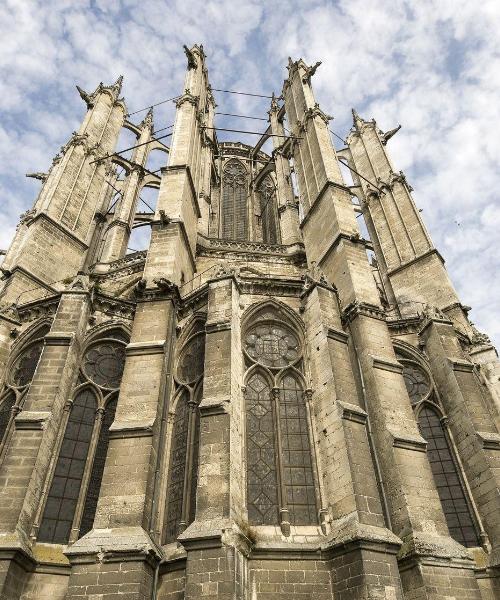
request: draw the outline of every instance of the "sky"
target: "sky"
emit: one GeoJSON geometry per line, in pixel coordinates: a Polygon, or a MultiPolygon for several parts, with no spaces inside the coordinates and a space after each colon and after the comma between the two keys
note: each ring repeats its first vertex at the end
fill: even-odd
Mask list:
{"type": "MultiPolygon", "coordinates": [[[[123,92],[129,113],[181,93],[186,63],[182,45],[204,44],[212,87],[262,93],[281,92],[288,57],[304,59],[308,64],[323,61],[312,81],[316,97],[325,112],[335,117],[330,127],[343,138],[350,128],[352,106],[366,119],[375,118],[383,131],[401,124],[403,129],[387,144],[395,168],[405,172],[432,238],[442,255],[462,302],[473,307],[469,317],[500,346],[500,255],[498,248],[500,221],[500,175],[497,161],[500,154],[500,1],[473,2],[462,0],[352,0],[329,2],[317,0],[140,0],[4,0],[0,5],[0,146],[0,248],[8,247],[20,214],[32,206],[41,182],[25,178],[26,172],[47,171],[54,156],[83,119],[85,107],[76,90],[76,83],[90,93],[102,81],[108,85],[124,74],[123,92]]],[[[237,112],[266,118],[268,100],[216,93],[218,112],[237,112]]],[[[217,126],[260,131],[266,123],[218,116],[217,126]]],[[[174,106],[169,102],[155,109],[156,130],[173,123],[174,106]]],[[[130,145],[125,133],[117,145],[122,148],[130,145]]],[[[149,167],[160,167],[164,154],[154,152],[158,163],[149,167]]],[[[140,122],[144,112],[130,117],[140,122]]]]}

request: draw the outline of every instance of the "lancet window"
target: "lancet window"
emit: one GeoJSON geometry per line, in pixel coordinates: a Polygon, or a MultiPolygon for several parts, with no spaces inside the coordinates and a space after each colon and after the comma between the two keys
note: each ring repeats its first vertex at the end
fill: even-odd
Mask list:
{"type": "Polygon", "coordinates": [[[245,388],[247,503],[249,523],[256,525],[269,525],[280,524],[286,535],[290,525],[309,525],[318,523],[318,505],[306,399],[307,391],[304,386],[302,348],[299,334],[274,311],[264,311],[244,333],[243,346],[248,369],[245,388]]]}
{"type": "Polygon", "coordinates": [[[49,332],[50,328],[49,324],[44,324],[38,327],[29,340],[20,351],[15,354],[11,363],[6,370],[8,374],[5,386],[0,396],[0,445],[3,443],[10,428],[13,418],[21,409],[31,382],[35,374],[36,370],[43,348],[45,335],[49,332]]]}
{"type": "Polygon", "coordinates": [[[222,238],[239,239],[244,240],[248,239],[248,176],[246,168],[239,160],[230,159],[223,168],[221,208],[222,238]]]}
{"type": "Polygon", "coordinates": [[[78,383],[71,402],[66,406],[67,416],[58,456],[45,504],[38,534],[38,541],[63,544],[82,536],[92,528],[95,515],[109,441],[109,429],[114,419],[125,359],[126,334],[118,328],[107,332],[89,344],[84,352],[78,383]]]}
{"type": "Polygon", "coordinates": [[[275,186],[271,176],[267,175],[259,186],[258,190],[260,210],[260,219],[262,231],[263,241],[269,244],[275,244],[279,243],[277,223],[275,186]]]}
{"type": "Polygon", "coordinates": [[[423,437],[427,442],[427,454],[439,496],[450,534],[454,539],[467,547],[472,547],[480,545],[477,523],[474,517],[464,478],[459,465],[440,405],[430,375],[418,362],[407,358],[403,354],[398,354],[398,359],[403,365],[403,375],[411,403],[414,408],[420,430],[423,437]]]}
{"type": "Polygon", "coordinates": [[[173,542],[188,525],[194,521],[196,508],[196,494],[198,475],[200,421],[199,406],[202,396],[202,384],[204,369],[205,341],[204,322],[200,320],[195,322],[186,338],[178,355],[175,378],[176,388],[171,415],[170,455],[168,471],[165,519],[165,543],[173,542]]]}

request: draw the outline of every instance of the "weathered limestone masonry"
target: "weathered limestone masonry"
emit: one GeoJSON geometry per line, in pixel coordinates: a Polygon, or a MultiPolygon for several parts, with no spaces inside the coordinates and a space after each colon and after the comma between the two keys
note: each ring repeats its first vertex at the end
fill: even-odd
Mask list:
{"type": "Polygon", "coordinates": [[[82,124],[46,173],[31,174],[44,182],[33,209],[24,214],[4,262],[0,307],[0,597],[9,600],[194,600],[200,598],[227,600],[494,600],[500,597],[500,364],[490,340],[471,324],[416,208],[408,181],[390,163],[385,146],[399,128],[384,133],[356,113],[346,146],[335,151],[328,129],[329,118],[315,101],[311,83],[318,66],[290,60],[281,96],[271,95],[268,126],[254,146],[216,138],[215,107],[203,46],[185,47],[187,69],[169,148],[157,138],[151,108],[138,125],[129,120],[121,95],[121,79],[90,94],[78,90],[89,109],[82,124]],[[138,226],[151,227],[151,239],[146,249],[127,253],[131,232],[138,226]],[[122,126],[138,137],[129,159],[114,150],[122,126]],[[143,187],[158,188],[157,207],[149,213],[138,206],[143,187]],[[160,176],[147,167],[153,150],[169,154],[160,176]],[[363,215],[371,240],[362,239],[355,214],[363,215]],[[342,179],[341,162],[352,171],[354,186],[342,179]]]}

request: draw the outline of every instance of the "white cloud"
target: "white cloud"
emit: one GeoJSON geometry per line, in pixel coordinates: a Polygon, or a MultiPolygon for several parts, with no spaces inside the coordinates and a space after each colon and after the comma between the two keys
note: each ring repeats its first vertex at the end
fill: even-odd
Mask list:
{"type": "MultiPolygon", "coordinates": [[[[38,184],[24,178],[24,172],[47,169],[53,156],[82,118],[84,107],[75,90],[76,83],[91,91],[99,81],[112,82],[122,72],[125,76],[124,92],[131,111],[176,94],[182,87],[185,63],[181,45],[202,42],[207,53],[211,79],[216,87],[280,93],[288,55],[323,62],[313,81],[317,97],[325,111],[334,115],[333,129],[344,136],[350,125],[350,109],[353,105],[367,118],[375,117],[382,128],[391,128],[402,122],[403,130],[390,142],[389,150],[396,168],[405,170],[436,246],[441,250],[463,302],[473,304],[472,318],[500,342],[500,284],[497,245],[500,210],[498,202],[500,139],[495,133],[500,117],[500,36],[499,32],[500,4],[493,0],[473,4],[465,0],[378,1],[340,0],[334,3],[316,0],[227,0],[199,2],[192,0],[51,0],[6,0],[0,7],[0,21],[4,24],[0,41],[0,190],[4,202],[1,220],[0,247],[11,236],[19,213],[26,209],[36,196],[38,184]]],[[[219,110],[266,116],[267,101],[217,94],[219,110]]],[[[173,106],[159,106],[155,116],[158,129],[172,122],[173,106]]],[[[238,129],[257,129],[264,123],[226,120],[238,129]]]]}

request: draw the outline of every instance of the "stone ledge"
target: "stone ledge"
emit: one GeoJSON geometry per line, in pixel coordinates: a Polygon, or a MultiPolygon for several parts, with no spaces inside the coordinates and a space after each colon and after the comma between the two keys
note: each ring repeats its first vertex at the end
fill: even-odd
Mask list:
{"type": "Polygon", "coordinates": [[[328,326],[327,331],[327,337],[336,341],[346,344],[348,343],[349,335],[345,332],[328,326]]]}
{"type": "Polygon", "coordinates": [[[137,437],[151,437],[153,434],[154,419],[144,421],[139,420],[131,421],[123,421],[115,420],[109,428],[109,435],[111,439],[123,439],[137,437]]]}
{"type": "Polygon", "coordinates": [[[453,566],[449,563],[454,562],[456,566],[471,568],[475,564],[470,557],[466,548],[449,536],[439,535],[421,532],[415,532],[403,538],[403,544],[398,555],[398,561],[402,561],[416,559],[425,559],[433,564],[441,564],[446,561],[447,566],[453,566]]]}
{"type": "Polygon", "coordinates": [[[141,527],[125,527],[121,528],[101,529],[93,529],[73,544],[65,547],[64,552],[71,564],[79,564],[100,562],[145,561],[155,567],[163,557],[162,551],[141,527]]]}
{"type": "Polygon", "coordinates": [[[384,370],[396,373],[403,374],[403,365],[396,360],[392,360],[388,358],[371,355],[373,367],[377,369],[384,370]]]}
{"type": "Polygon", "coordinates": [[[359,406],[342,401],[338,401],[338,404],[342,411],[342,418],[348,420],[365,425],[364,424],[366,423],[368,416],[367,412],[359,406]]]}
{"type": "Polygon", "coordinates": [[[44,430],[46,422],[50,419],[51,415],[50,411],[22,411],[14,418],[15,428],[18,430],[44,430]]]}
{"type": "Polygon", "coordinates": [[[475,433],[481,441],[484,449],[500,451],[500,434],[493,432],[479,432],[479,431],[475,433]]]}
{"type": "Polygon", "coordinates": [[[161,340],[157,342],[139,342],[129,343],[126,347],[125,351],[127,356],[147,355],[162,354],[164,353],[164,351],[166,340],[161,340]]]}
{"type": "Polygon", "coordinates": [[[454,371],[463,372],[473,372],[475,364],[459,359],[448,359],[449,364],[454,371]]]}
{"type": "Polygon", "coordinates": [[[427,449],[427,441],[422,436],[417,433],[401,432],[395,431],[388,427],[387,429],[393,440],[393,447],[411,450],[425,453],[427,449]]]}

